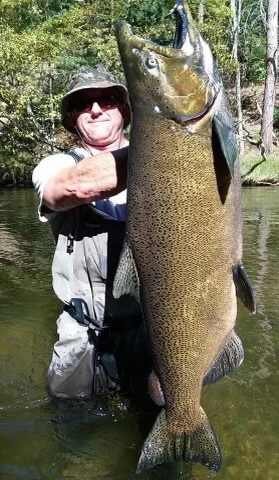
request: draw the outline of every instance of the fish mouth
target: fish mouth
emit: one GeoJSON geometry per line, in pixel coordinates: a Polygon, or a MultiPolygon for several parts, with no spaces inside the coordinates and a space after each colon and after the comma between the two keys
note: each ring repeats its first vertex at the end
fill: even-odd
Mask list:
{"type": "Polygon", "coordinates": [[[142,81],[145,85],[149,78],[151,84],[155,85],[153,92],[153,109],[157,114],[173,120],[177,123],[183,125],[201,120],[212,108],[222,87],[222,82],[212,53],[208,45],[202,38],[193,20],[186,0],[178,0],[171,12],[174,16],[176,21],[175,33],[172,46],[162,46],[149,40],[140,37],[134,34],[129,24],[124,21],[120,21],[115,26],[115,31],[128,85],[133,85],[133,99],[137,96],[136,90],[140,91],[139,87],[134,88],[135,83],[142,81]],[[159,83],[162,94],[157,93],[159,83]]]}
{"type": "Polygon", "coordinates": [[[183,51],[178,49],[173,48],[159,45],[150,40],[142,38],[138,36],[133,33],[132,28],[126,21],[120,20],[115,24],[114,29],[116,35],[119,43],[124,43],[125,39],[129,40],[130,45],[135,49],[144,50],[150,49],[155,53],[162,56],[170,58],[184,57],[185,55],[183,51]]]}
{"type": "Polygon", "coordinates": [[[173,50],[183,52],[184,55],[198,59],[197,63],[197,67],[205,72],[210,80],[208,86],[211,86],[213,95],[206,103],[203,109],[202,109],[195,115],[189,116],[185,115],[183,121],[180,119],[182,124],[195,123],[203,119],[207,113],[211,110],[215,102],[221,87],[221,80],[210,50],[207,44],[202,39],[200,34],[193,21],[190,10],[185,0],[178,0],[170,13],[175,16],[176,24],[175,34],[173,42],[173,50]],[[211,63],[206,61],[206,55],[210,54],[208,58],[212,59],[211,63]]]}
{"type": "Polygon", "coordinates": [[[169,57],[176,57],[177,53],[173,50],[173,54],[170,48],[164,47],[154,43],[150,40],[145,39],[141,38],[133,33],[131,26],[124,20],[121,20],[116,23],[114,27],[114,31],[118,39],[118,43],[121,45],[122,41],[124,46],[124,40],[127,38],[134,49],[144,49],[144,47],[150,46],[155,53],[169,57]]]}
{"type": "Polygon", "coordinates": [[[176,19],[176,28],[175,35],[173,43],[173,48],[176,49],[182,49],[183,45],[185,42],[187,37],[189,26],[188,16],[187,13],[183,7],[183,4],[179,1],[173,8],[170,13],[175,15],[176,19]]]}
{"type": "Polygon", "coordinates": [[[170,12],[175,18],[176,24],[176,28],[172,47],[168,47],[157,44],[150,40],[141,38],[133,33],[131,26],[126,21],[121,20],[115,24],[114,29],[116,35],[119,39],[121,34],[133,44],[134,48],[138,48],[141,49],[150,47],[154,53],[170,58],[175,58],[179,57],[192,56],[194,52],[198,55],[202,53],[201,38],[199,33],[195,26],[189,9],[184,0],[179,0],[170,12]]]}
{"type": "Polygon", "coordinates": [[[170,13],[175,16],[176,23],[176,27],[175,34],[173,42],[173,48],[176,50],[184,50],[188,42],[197,48],[197,39],[199,38],[199,34],[193,25],[192,17],[188,8],[185,4],[183,0],[179,0],[173,8],[170,13]]]}

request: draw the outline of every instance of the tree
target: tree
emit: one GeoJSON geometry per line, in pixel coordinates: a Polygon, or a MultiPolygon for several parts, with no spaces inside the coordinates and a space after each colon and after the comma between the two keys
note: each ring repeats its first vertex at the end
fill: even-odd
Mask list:
{"type": "Polygon", "coordinates": [[[265,48],[264,46],[266,37],[265,24],[265,0],[246,0],[242,2],[242,10],[239,34],[239,40],[238,57],[241,69],[242,84],[257,83],[261,83],[265,78],[265,62],[264,64],[265,48]]]}
{"type": "Polygon", "coordinates": [[[278,0],[268,0],[267,39],[267,64],[265,88],[264,94],[263,109],[261,132],[262,141],[264,145],[266,154],[272,153],[273,147],[273,121],[276,87],[278,56],[278,0]]]}
{"type": "MultiPolygon", "coordinates": [[[[73,71],[82,65],[92,65],[102,63],[125,82],[112,25],[119,19],[126,19],[132,26],[135,33],[164,45],[171,45],[176,24],[169,13],[174,4],[173,0],[99,0],[0,0],[1,7],[0,30],[0,133],[1,145],[0,174],[6,177],[5,183],[18,183],[18,177],[21,183],[24,176],[28,176],[37,159],[52,152],[57,148],[67,148],[72,140],[60,126],[59,102],[73,71]]],[[[218,59],[218,64],[223,73],[229,72],[228,79],[235,67],[235,60],[232,61],[227,31],[231,20],[231,11],[226,0],[189,0],[189,5],[203,36],[207,40],[218,59]]],[[[250,4],[258,0],[244,0],[250,4]]]]}
{"type": "Polygon", "coordinates": [[[241,71],[239,59],[239,42],[240,30],[242,7],[242,0],[231,0],[232,20],[232,35],[233,39],[232,44],[232,57],[236,64],[236,80],[235,84],[236,92],[237,114],[238,135],[240,155],[244,154],[243,129],[243,117],[242,106],[241,83],[241,71]]]}

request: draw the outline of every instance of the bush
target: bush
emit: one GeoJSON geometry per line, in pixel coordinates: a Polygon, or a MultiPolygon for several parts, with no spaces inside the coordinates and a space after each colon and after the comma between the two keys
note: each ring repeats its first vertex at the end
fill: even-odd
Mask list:
{"type": "Polygon", "coordinates": [[[275,129],[279,129],[279,108],[275,108],[274,110],[274,114],[273,118],[274,126],[275,129]]]}

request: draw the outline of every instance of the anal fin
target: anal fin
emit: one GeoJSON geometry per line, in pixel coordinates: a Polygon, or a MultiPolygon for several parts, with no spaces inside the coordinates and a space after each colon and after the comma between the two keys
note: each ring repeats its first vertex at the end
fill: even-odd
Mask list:
{"type": "Polygon", "coordinates": [[[238,298],[242,301],[242,302],[252,313],[256,313],[256,302],[254,293],[252,285],[243,265],[243,264],[239,263],[233,267],[233,276],[238,298]]]}
{"type": "Polygon", "coordinates": [[[244,351],[243,346],[241,340],[238,336],[234,330],[233,330],[223,348],[209,369],[206,373],[204,377],[203,384],[205,385],[210,383],[214,383],[228,374],[239,367],[242,363],[244,359],[244,351]]]}
{"type": "Polygon", "coordinates": [[[150,396],[153,401],[159,406],[164,406],[166,402],[165,401],[164,394],[161,387],[159,379],[155,373],[156,372],[152,371],[149,376],[148,381],[148,387],[150,396]]]}

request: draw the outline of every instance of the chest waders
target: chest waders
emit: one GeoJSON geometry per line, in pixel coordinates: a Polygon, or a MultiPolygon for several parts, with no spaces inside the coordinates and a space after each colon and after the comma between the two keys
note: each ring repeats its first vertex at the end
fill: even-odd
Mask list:
{"type": "Polygon", "coordinates": [[[106,394],[119,389],[122,393],[142,394],[147,389],[146,385],[151,363],[148,347],[139,304],[128,294],[116,300],[112,294],[113,282],[123,241],[125,228],[125,222],[119,221],[99,211],[91,205],[83,205],[66,212],[59,212],[51,222],[52,229],[57,246],[53,262],[53,286],[56,294],[64,303],[64,309],[79,323],[88,327],[88,341],[94,345],[94,370],[92,394],[106,394]]]}

